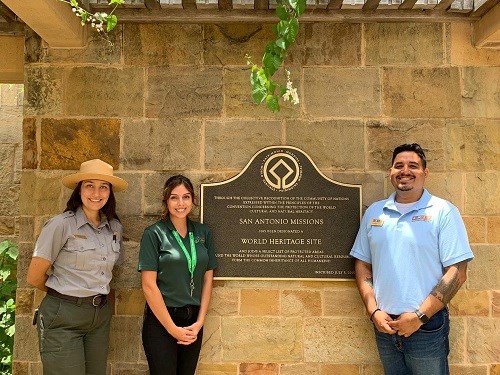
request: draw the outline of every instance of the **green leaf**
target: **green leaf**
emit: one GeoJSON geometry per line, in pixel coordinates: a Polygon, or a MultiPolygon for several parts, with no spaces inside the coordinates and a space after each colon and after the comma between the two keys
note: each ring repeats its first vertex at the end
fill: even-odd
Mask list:
{"type": "Polygon", "coordinates": [[[271,53],[266,53],[263,58],[263,67],[265,71],[267,77],[272,77],[274,74],[278,69],[282,63],[283,59],[279,56],[275,54],[271,53]]]}
{"type": "Polygon", "coordinates": [[[78,1],[76,0],[70,0],[70,4],[71,6],[76,8],[79,7],[78,1]]]}
{"type": "Polygon", "coordinates": [[[17,259],[19,252],[17,247],[13,247],[13,246],[7,250],[6,255],[10,257],[11,259],[16,260],[18,260],[17,259]]]}
{"type": "Polygon", "coordinates": [[[285,39],[280,38],[275,41],[275,44],[280,48],[284,50],[288,49],[287,48],[287,44],[285,40],[285,39]]]}
{"type": "Polygon", "coordinates": [[[276,26],[277,34],[277,35],[282,37],[287,35],[286,34],[288,33],[289,29],[289,21],[287,20],[280,20],[276,26]]]}
{"type": "Polygon", "coordinates": [[[9,241],[7,240],[3,240],[5,241],[0,242],[0,255],[7,249],[11,246],[9,241]]]}
{"type": "Polygon", "coordinates": [[[266,100],[266,104],[269,109],[273,112],[279,112],[280,108],[279,104],[278,99],[275,95],[267,95],[266,100]]]}
{"type": "Polygon", "coordinates": [[[123,4],[125,0],[109,0],[109,5],[119,5],[123,4]]]}
{"type": "Polygon", "coordinates": [[[107,17],[107,32],[109,32],[113,30],[116,27],[117,23],[117,18],[115,15],[111,15],[107,17]]]}
{"type": "Polygon", "coordinates": [[[286,7],[280,6],[279,5],[276,9],[276,14],[280,20],[288,20],[289,15],[285,8],[286,7]]]}
{"type": "Polygon", "coordinates": [[[260,104],[265,98],[267,94],[267,85],[268,81],[262,68],[258,70],[253,70],[251,74],[250,79],[252,87],[252,97],[255,103],[260,104]]]}
{"type": "Polygon", "coordinates": [[[294,8],[296,11],[298,17],[304,13],[306,6],[306,0],[298,0],[297,3],[296,8],[294,8]]]}

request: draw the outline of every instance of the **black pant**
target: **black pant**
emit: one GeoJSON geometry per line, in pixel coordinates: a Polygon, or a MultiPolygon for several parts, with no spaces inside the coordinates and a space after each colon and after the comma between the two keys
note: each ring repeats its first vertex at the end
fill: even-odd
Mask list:
{"type": "MultiPolygon", "coordinates": [[[[196,368],[201,348],[203,332],[203,327],[198,333],[196,341],[189,345],[181,345],[177,344],[177,339],[170,335],[146,304],[144,315],[142,334],[142,340],[151,375],[194,375],[196,368]]],[[[167,308],[174,322],[177,326],[184,327],[193,324],[197,319],[199,307],[191,305],[177,308],[167,307],[167,308]]]]}

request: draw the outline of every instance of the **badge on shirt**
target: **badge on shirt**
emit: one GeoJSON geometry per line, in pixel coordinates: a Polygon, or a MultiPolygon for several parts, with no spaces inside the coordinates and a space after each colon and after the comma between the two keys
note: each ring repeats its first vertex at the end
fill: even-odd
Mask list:
{"type": "Polygon", "coordinates": [[[373,226],[383,226],[384,221],[382,219],[374,218],[375,219],[371,219],[370,225],[373,226]]]}
{"type": "Polygon", "coordinates": [[[433,216],[425,215],[416,215],[412,217],[412,220],[413,222],[418,221],[424,221],[426,222],[431,221],[432,217],[433,216]]]}
{"type": "Polygon", "coordinates": [[[80,239],[87,239],[87,236],[79,234],[73,234],[74,237],[80,239]]]}

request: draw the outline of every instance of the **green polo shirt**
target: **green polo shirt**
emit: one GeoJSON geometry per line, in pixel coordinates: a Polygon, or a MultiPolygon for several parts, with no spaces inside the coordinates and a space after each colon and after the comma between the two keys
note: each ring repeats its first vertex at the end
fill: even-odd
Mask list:
{"type": "MultiPolygon", "coordinates": [[[[209,227],[204,224],[188,220],[188,232],[193,232],[197,256],[197,263],[194,273],[194,287],[193,296],[190,295],[190,283],[191,277],[188,267],[187,258],[172,233],[174,227],[169,218],[165,220],[160,220],[145,229],[141,241],[139,255],[138,271],[157,271],[157,284],[167,307],[178,307],[186,305],[200,305],[202,288],[205,271],[216,269],[217,265],[213,243],[212,233],[209,227]]],[[[189,234],[182,240],[189,254],[190,250],[189,234]]]]}

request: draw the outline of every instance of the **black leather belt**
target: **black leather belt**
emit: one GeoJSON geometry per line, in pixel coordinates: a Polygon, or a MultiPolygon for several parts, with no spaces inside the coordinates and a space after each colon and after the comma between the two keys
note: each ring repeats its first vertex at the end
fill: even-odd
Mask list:
{"type": "Polygon", "coordinates": [[[78,305],[83,304],[89,304],[95,307],[101,307],[105,305],[107,301],[107,295],[102,294],[98,294],[93,296],[85,297],[79,297],[71,296],[60,293],[52,288],[48,288],[47,293],[48,295],[68,301],[78,305]]]}

